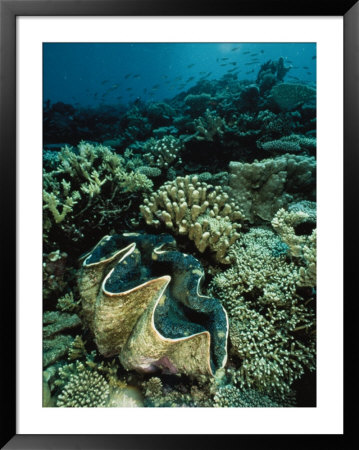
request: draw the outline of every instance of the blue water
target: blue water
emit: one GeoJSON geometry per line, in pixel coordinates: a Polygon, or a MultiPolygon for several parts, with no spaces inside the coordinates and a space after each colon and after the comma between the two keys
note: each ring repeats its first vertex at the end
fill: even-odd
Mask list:
{"type": "Polygon", "coordinates": [[[261,65],[269,60],[275,61],[282,56],[286,66],[292,66],[284,81],[316,84],[316,43],[155,43],[45,43],[43,47],[43,60],[44,64],[43,97],[45,101],[69,103],[79,107],[93,107],[104,105],[126,104],[139,98],[144,101],[155,101],[171,98],[195,85],[201,79],[211,80],[219,79],[227,73],[236,74],[239,80],[255,80],[261,65]]]}

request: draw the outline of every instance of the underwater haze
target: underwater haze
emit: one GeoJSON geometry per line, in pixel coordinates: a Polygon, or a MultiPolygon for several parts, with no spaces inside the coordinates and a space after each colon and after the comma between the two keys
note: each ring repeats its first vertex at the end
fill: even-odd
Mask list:
{"type": "Polygon", "coordinates": [[[315,43],[46,43],[43,47],[43,407],[197,407],[218,408],[265,407],[316,407],[316,51],[315,43]]]}
{"type": "Polygon", "coordinates": [[[43,45],[44,71],[44,101],[72,103],[78,106],[96,106],[102,104],[113,104],[132,101],[138,98],[145,101],[158,101],[175,95],[193,86],[200,80],[212,80],[217,79],[228,73],[235,75],[241,80],[254,80],[261,64],[268,60],[276,60],[283,56],[285,64],[291,67],[288,80],[295,80],[316,85],[316,45],[312,43],[175,43],[123,43],[119,44],[87,43],[52,43],[43,45]]]}

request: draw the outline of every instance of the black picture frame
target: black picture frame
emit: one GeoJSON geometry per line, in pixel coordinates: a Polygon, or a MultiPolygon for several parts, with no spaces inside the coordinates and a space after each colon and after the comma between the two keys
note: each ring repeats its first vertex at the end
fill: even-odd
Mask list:
{"type": "MultiPolygon", "coordinates": [[[[344,181],[345,233],[349,238],[345,242],[345,258],[348,262],[354,254],[357,232],[353,215],[356,208],[355,181],[359,167],[359,153],[357,149],[359,137],[359,3],[354,0],[331,2],[303,0],[299,2],[257,0],[247,0],[234,3],[227,0],[202,2],[195,0],[33,0],[0,0],[0,57],[1,61],[0,102],[0,172],[2,228],[1,248],[3,257],[1,274],[3,290],[2,295],[2,375],[1,404],[3,412],[1,424],[1,448],[8,449],[149,449],[217,448],[228,446],[249,448],[256,444],[268,446],[269,441],[274,447],[274,441],[296,438],[301,445],[318,445],[318,439],[325,437],[337,441],[337,448],[343,448],[353,429],[354,415],[345,419],[344,435],[300,435],[296,436],[260,435],[64,435],[16,435],[16,223],[16,17],[21,16],[298,16],[343,16],[344,20],[344,181]]],[[[351,334],[355,320],[347,305],[345,309],[346,343],[355,339],[351,334]]],[[[355,265],[348,263],[344,275],[344,282],[348,293],[350,289],[349,284],[355,277],[355,265]]],[[[345,374],[352,372],[348,356],[345,366],[345,374]]],[[[347,388],[345,400],[345,410],[350,402],[347,388]]],[[[346,348],[344,353],[347,357],[350,351],[346,348]]]]}

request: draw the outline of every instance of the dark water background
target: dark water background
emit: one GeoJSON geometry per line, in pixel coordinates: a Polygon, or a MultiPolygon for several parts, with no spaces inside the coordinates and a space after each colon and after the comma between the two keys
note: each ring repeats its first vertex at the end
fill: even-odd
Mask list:
{"type": "Polygon", "coordinates": [[[140,99],[144,101],[157,101],[172,97],[192,87],[201,79],[211,80],[219,79],[227,73],[237,74],[238,80],[255,80],[261,65],[269,60],[277,60],[282,56],[286,67],[292,66],[286,77],[287,82],[300,82],[316,85],[316,43],[310,43],[46,43],[43,47],[44,77],[44,101],[69,103],[77,107],[94,107],[105,105],[125,104],[140,99]]]}

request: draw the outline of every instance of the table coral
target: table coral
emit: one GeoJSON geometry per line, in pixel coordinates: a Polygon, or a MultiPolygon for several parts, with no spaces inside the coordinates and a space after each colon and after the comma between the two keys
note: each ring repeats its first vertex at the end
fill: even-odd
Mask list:
{"type": "Polygon", "coordinates": [[[195,244],[198,250],[202,253],[207,249],[214,253],[216,261],[227,264],[231,262],[228,256],[228,250],[239,237],[239,231],[245,218],[235,204],[229,201],[229,196],[220,188],[198,181],[198,177],[178,177],[172,182],[167,182],[149,197],[145,199],[144,204],[140,206],[140,210],[148,225],[158,227],[162,224],[176,234],[187,235],[195,244]]]}
{"type": "Polygon", "coordinates": [[[97,246],[85,257],[79,277],[79,289],[82,302],[82,312],[85,322],[94,335],[96,344],[101,354],[107,357],[118,355],[124,368],[147,372],[161,370],[166,373],[205,374],[211,375],[214,371],[225,364],[227,356],[227,314],[217,299],[201,295],[199,289],[204,273],[198,261],[190,255],[185,255],[173,249],[175,242],[171,235],[145,235],[131,233],[103,238],[97,246]],[[158,277],[162,273],[166,274],[158,277]]]}

